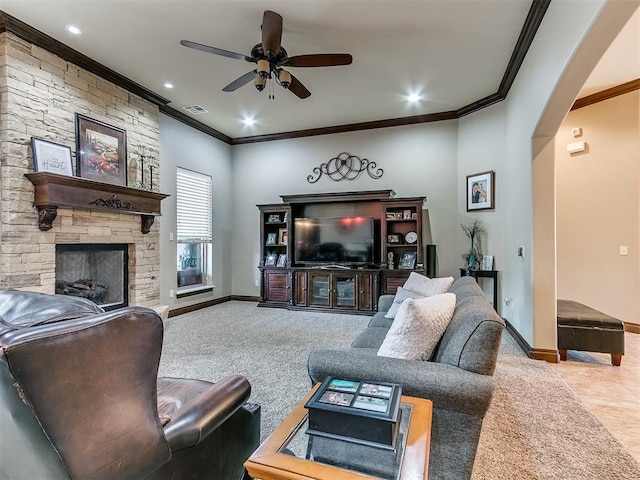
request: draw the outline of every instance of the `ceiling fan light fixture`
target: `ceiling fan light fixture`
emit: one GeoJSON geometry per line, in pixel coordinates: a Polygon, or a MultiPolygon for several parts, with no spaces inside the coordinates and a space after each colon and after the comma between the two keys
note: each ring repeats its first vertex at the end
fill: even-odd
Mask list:
{"type": "Polygon", "coordinates": [[[278,76],[280,83],[283,88],[288,89],[291,84],[291,75],[288,71],[284,70],[280,70],[278,76]]]}
{"type": "Polygon", "coordinates": [[[268,61],[263,59],[257,61],[257,68],[256,70],[259,76],[264,79],[268,78],[270,74],[270,66],[268,61]]]}
{"type": "Polygon", "coordinates": [[[265,87],[266,83],[266,78],[261,76],[258,72],[255,76],[254,80],[254,84],[256,88],[258,91],[262,91],[265,87]]]}

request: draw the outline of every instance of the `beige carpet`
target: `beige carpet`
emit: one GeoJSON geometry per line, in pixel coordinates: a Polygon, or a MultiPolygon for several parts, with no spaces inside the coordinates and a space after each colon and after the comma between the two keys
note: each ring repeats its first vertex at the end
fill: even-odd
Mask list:
{"type": "MultiPolygon", "coordinates": [[[[640,479],[640,466],[633,458],[587,409],[549,365],[526,358],[509,335],[505,333],[495,376],[496,389],[493,401],[484,423],[473,475],[473,479],[594,479],[640,479]]],[[[165,334],[165,343],[160,371],[161,375],[190,377],[215,381],[227,375],[237,373],[245,375],[252,384],[252,401],[262,404],[262,439],[276,427],[311,386],[306,369],[307,354],[314,348],[346,348],[354,337],[366,326],[369,317],[291,311],[255,307],[251,302],[229,302],[170,319],[165,334]]]]}

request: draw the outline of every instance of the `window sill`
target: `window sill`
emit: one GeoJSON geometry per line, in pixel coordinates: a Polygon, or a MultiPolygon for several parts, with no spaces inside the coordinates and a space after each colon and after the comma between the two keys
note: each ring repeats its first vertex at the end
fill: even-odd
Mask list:
{"type": "Polygon", "coordinates": [[[206,293],[213,292],[215,286],[197,286],[195,287],[182,289],[176,292],[176,298],[183,298],[195,295],[206,293]]]}

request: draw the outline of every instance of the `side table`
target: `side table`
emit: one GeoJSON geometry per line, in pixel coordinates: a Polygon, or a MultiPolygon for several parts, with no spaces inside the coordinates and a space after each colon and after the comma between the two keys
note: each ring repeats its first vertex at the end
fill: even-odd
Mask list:
{"type": "Polygon", "coordinates": [[[495,310],[499,315],[498,305],[498,270],[473,270],[462,268],[460,268],[460,276],[470,276],[474,277],[477,281],[478,278],[489,278],[493,280],[493,305],[495,310]]]}

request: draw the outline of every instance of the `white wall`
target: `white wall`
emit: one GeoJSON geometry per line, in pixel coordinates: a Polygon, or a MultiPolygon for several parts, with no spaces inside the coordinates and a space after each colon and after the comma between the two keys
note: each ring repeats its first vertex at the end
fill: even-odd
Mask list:
{"type": "Polygon", "coordinates": [[[232,170],[230,146],[214,138],[173,119],[161,113],[159,120],[160,132],[160,191],[172,195],[161,202],[163,215],[160,219],[161,283],[161,303],[172,307],[176,307],[204,301],[211,298],[216,298],[232,295],[232,265],[231,261],[232,249],[232,170]],[[169,298],[169,290],[177,289],[176,268],[176,241],[169,241],[169,233],[176,233],[176,176],[177,166],[212,176],[213,186],[213,272],[211,283],[215,288],[213,294],[204,294],[192,296],[183,299],[169,298]]]}
{"type": "Polygon", "coordinates": [[[394,189],[399,197],[426,196],[434,242],[438,247],[439,270],[441,275],[454,275],[461,264],[459,247],[451,247],[451,242],[458,234],[456,174],[457,138],[457,120],[419,125],[243,145],[233,147],[233,293],[237,295],[258,295],[259,225],[257,204],[281,203],[280,195],[295,194],[394,189]],[[354,181],[335,182],[324,177],[314,184],[307,183],[307,178],[314,168],[336,156],[343,151],[377,163],[384,171],[382,178],[374,181],[364,172],[354,181]]]}

